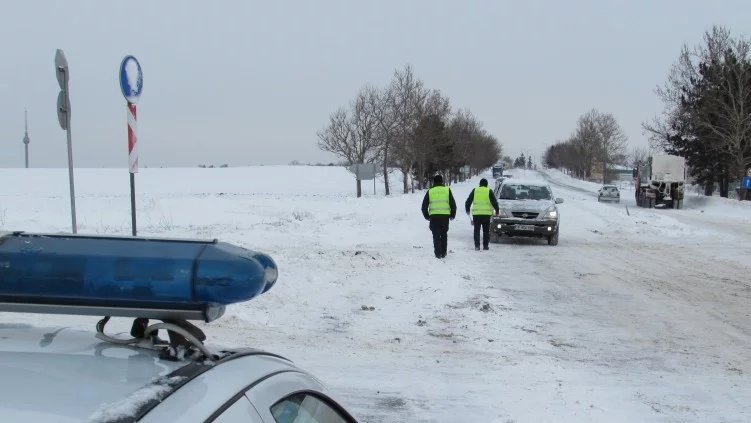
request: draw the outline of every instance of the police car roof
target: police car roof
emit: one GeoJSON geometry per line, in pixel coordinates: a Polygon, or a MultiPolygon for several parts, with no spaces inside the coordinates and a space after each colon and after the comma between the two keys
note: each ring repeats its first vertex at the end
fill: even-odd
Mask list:
{"type": "MultiPolygon", "coordinates": [[[[95,332],[63,327],[41,327],[24,324],[0,322],[0,413],[4,422],[26,421],[36,423],[55,422],[79,422],[89,420],[92,415],[101,412],[103,406],[116,404],[121,413],[124,406],[130,408],[129,413],[143,405],[150,398],[142,398],[141,404],[128,401],[129,395],[140,389],[139,396],[146,395],[159,386],[151,386],[155,379],[169,375],[176,371],[183,371],[181,375],[189,378],[198,376],[208,366],[192,367],[189,360],[173,361],[161,359],[156,351],[99,341],[94,336],[95,332]],[[194,375],[184,369],[193,369],[194,375]]],[[[112,411],[105,411],[101,416],[111,415],[112,411]]],[[[264,369],[255,368],[260,374],[264,369]]],[[[263,362],[259,361],[259,367],[263,367],[263,362]]]]}

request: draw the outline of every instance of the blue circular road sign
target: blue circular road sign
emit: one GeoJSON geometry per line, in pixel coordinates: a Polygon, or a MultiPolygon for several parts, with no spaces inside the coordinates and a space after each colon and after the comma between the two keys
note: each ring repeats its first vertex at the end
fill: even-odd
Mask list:
{"type": "Polygon", "coordinates": [[[142,69],[139,62],[134,56],[128,55],[123,60],[120,67],[119,78],[121,90],[123,95],[128,103],[135,104],[140,97],[143,87],[143,76],[142,69]]]}

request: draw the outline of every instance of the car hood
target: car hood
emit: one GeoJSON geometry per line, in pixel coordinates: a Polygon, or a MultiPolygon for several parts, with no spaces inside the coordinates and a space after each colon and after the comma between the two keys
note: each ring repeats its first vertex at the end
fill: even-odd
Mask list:
{"type": "Polygon", "coordinates": [[[532,212],[541,213],[556,205],[555,202],[551,200],[498,200],[499,207],[504,210],[508,210],[512,212],[532,212]]]}

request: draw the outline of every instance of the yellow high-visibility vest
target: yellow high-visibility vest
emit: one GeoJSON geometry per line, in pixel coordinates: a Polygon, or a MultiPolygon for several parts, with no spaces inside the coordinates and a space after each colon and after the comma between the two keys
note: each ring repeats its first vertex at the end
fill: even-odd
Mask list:
{"type": "Polygon", "coordinates": [[[473,208],[472,215],[487,215],[489,216],[493,214],[493,209],[492,204],[489,197],[490,195],[490,188],[480,186],[474,189],[473,208]]]}
{"type": "Polygon", "coordinates": [[[437,186],[432,188],[428,191],[429,203],[429,215],[450,215],[451,213],[449,197],[450,199],[450,191],[448,187],[444,186],[437,186]]]}

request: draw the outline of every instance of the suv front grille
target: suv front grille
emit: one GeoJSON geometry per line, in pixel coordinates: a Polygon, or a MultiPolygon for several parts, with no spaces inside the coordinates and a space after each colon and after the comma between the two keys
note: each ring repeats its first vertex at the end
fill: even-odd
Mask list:
{"type": "Polygon", "coordinates": [[[512,215],[517,218],[533,219],[537,217],[539,213],[529,212],[513,212],[512,215]]]}

